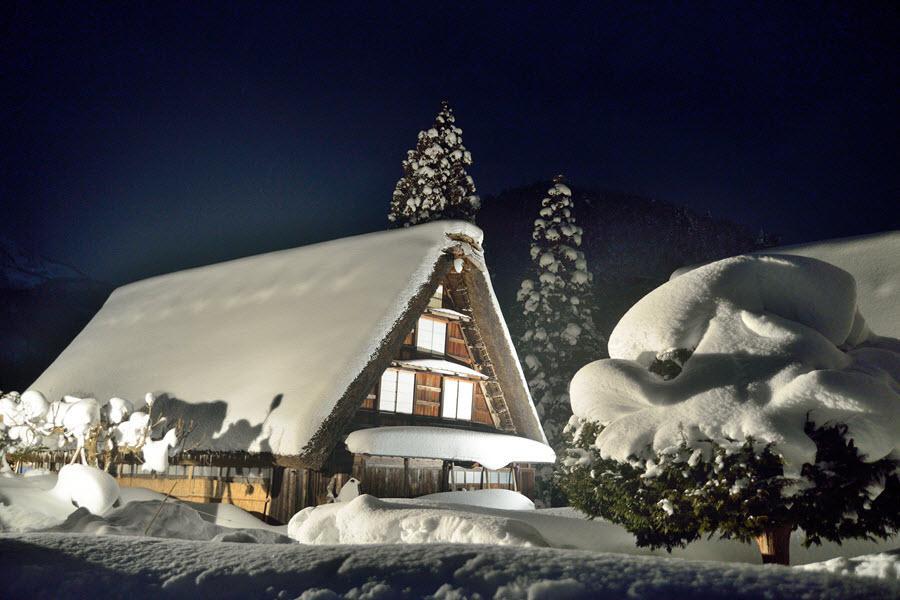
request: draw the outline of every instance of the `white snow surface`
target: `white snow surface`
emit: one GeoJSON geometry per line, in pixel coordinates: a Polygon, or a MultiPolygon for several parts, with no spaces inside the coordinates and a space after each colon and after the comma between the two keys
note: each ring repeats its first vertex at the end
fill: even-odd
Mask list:
{"type": "Polygon", "coordinates": [[[386,501],[364,494],[348,502],[340,502],[302,509],[288,523],[288,535],[301,543],[310,544],[419,544],[454,543],[529,546],[548,546],[547,542],[532,526],[517,518],[431,505],[420,506],[386,501]]]}
{"type": "Polygon", "coordinates": [[[509,510],[534,510],[534,503],[521,493],[512,490],[502,489],[484,489],[480,490],[440,492],[421,496],[414,499],[416,502],[439,503],[509,510]]]}
{"type": "Polygon", "coordinates": [[[838,557],[822,562],[803,565],[796,568],[808,571],[824,571],[844,575],[855,575],[900,581],[900,548],[888,552],[858,556],[852,558],[838,557]]]}
{"type": "Polygon", "coordinates": [[[397,360],[392,362],[397,366],[418,370],[429,371],[442,374],[478,379],[487,379],[487,377],[481,373],[464,365],[441,359],[411,359],[409,360],[397,360]]]}
{"type": "Polygon", "coordinates": [[[116,289],[97,315],[31,387],[52,400],[70,392],[98,398],[120,397],[134,402],[151,389],[167,416],[197,423],[189,442],[196,449],[267,451],[283,455],[298,455],[394,326],[411,298],[427,283],[443,251],[460,243],[447,235],[465,236],[481,244],[482,231],[467,222],[444,221],[311,245],[160,276],[116,289]]]}
{"type": "Polygon", "coordinates": [[[547,548],[464,545],[381,545],[331,546],[292,544],[244,544],[100,535],[77,535],[61,533],[31,533],[13,536],[0,534],[0,554],[11,559],[0,561],[4,595],[17,598],[57,598],[63,589],[67,597],[92,597],[141,598],[330,598],[431,598],[435,599],[494,598],[707,598],[896,598],[900,588],[894,581],[864,577],[840,576],[826,572],[809,572],[785,567],[729,564],[547,548]]]}
{"type": "Polygon", "coordinates": [[[96,468],[80,464],[70,464],[62,467],[58,474],[56,484],[52,491],[62,502],[78,507],[83,507],[93,515],[100,515],[108,511],[119,498],[119,486],[115,479],[107,473],[96,468]]]}
{"type": "Polygon", "coordinates": [[[540,463],[551,463],[555,461],[555,454],[551,447],[543,443],[517,436],[495,433],[426,426],[391,426],[357,430],[348,435],[346,443],[349,452],[385,456],[471,461],[476,462],[489,469],[499,469],[513,462],[540,463]]]}
{"type": "Polygon", "coordinates": [[[900,339],[900,230],[771,249],[765,253],[804,256],[825,261],[850,273],[856,279],[857,293],[857,305],[871,329],[881,335],[900,339]]]}
{"type": "Polygon", "coordinates": [[[649,445],[659,451],[679,444],[685,436],[690,444],[703,447],[702,439],[742,440],[747,436],[776,444],[788,474],[796,474],[804,463],[814,460],[815,444],[802,432],[807,416],[817,424],[845,422],[859,450],[871,460],[883,458],[900,445],[900,342],[871,334],[857,309],[854,279],[844,270],[807,257],[757,255],[728,258],[684,273],[651,292],[629,310],[608,339],[610,359],[594,362],[579,370],[570,386],[574,414],[607,425],[596,441],[602,455],[620,460],[642,453],[649,445]],[[694,349],[679,376],[666,382],[647,370],[656,354],[675,348],[694,349]]]}

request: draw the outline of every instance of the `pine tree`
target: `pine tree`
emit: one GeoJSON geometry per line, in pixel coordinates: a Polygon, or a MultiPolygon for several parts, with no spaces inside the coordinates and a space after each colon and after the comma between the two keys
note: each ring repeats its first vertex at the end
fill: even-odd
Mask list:
{"type": "Polygon", "coordinates": [[[408,151],[407,157],[403,162],[403,175],[397,183],[392,198],[388,218],[395,227],[408,226],[443,219],[456,219],[473,221],[480,204],[472,177],[467,174],[466,168],[472,164],[471,153],[463,146],[462,129],[456,126],[453,111],[445,100],[432,128],[419,133],[416,148],[408,151]]]}
{"type": "Polygon", "coordinates": [[[761,444],[751,438],[725,445],[707,441],[704,448],[689,447],[686,443],[661,451],[647,450],[644,458],[623,462],[601,457],[595,441],[603,426],[573,417],[565,433],[571,449],[561,460],[556,479],[572,505],[592,517],[600,517],[621,524],[636,537],[638,546],[674,548],[717,533],[722,537],[757,543],[764,563],[789,564],[790,531],[802,529],[805,547],[827,540],[838,543],[849,538],[887,539],[900,530],[900,462],[890,457],[867,463],[847,435],[846,425],[806,423],[805,432],[817,447],[814,464],[804,464],[799,477],[786,477],[776,444],[761,444]]]}
{"type": "MultiPolygon", "coordinates": [[[[578,369],[602,355],[602,339],[593,322],[591,311],[591,274],[588,270],[584,253],[580,249],[583,232],[574,219],[572,191],[563,182],[563,177],[558,175],[542,202],[539,217],[535,220],[530,251],[535,279],[523,280],[516,299],[522,304],[524,330],[520,343],[526,377],[545,432],[551,445],[560,452],[563,447],[562,430],[571,415],[568,388],[569,381],[578,369]]],[[[537,474],[546,481],[550,478],[551,468],[537,474]]],[[[543,500],[548,503],[547,491],[543,500]]]]}

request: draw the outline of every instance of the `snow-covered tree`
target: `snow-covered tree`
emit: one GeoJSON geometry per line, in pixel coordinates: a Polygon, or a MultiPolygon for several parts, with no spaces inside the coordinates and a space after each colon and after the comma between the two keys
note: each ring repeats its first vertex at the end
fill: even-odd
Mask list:
{"type": "Polygon", "coordinates": [[[762,444],[750,437],[728,443],[708,442],[704,450],[685,443],[659,451],[650,450],[642,459],[624,462],[603,457],[595,442],[603,426],[573,417],[567,436],[571,446],[557,474],[559,484],[572,506],[590,515],[621,524],[636,537],[638,546],[672,549],[714,534],[757,544],[764,563],[789,564],[790,535],[795,528],[804,531],[806,547],[826,540],[839,543],[848,538],[887,539],[900,530],[900,462],[889,457],[869,462],[854,445],[844,424],[820,426],[808,421],[804,431],[816,444],[815,462],[805,465],[799,477],[785,477],[782,459],[775,444],[762,444]]]}
{"type": "MultiPolygon", "coordinates": [[[[517,296],[522,308],[523,331],[518,348],[524,360],[524,369],[537,410],[549,442],[557,449],[562,447],[562,431],[571,414],[568,392],[569,382],[577,369],[602,355],[602,340],[593,323],[590,300],[592,276],[588,270],[585,255],[580,249],[583,231],[576,223],[573,213],[573,199],[571,189],[564,184],[562,176],[558,176],[542,201],[538,217],[535,221],[530,249],[534,279],[523,280],[517,296]]],[[[538,474],[548,479],[549,471],[538,474]]]]}
{"type": "Polygon", "coordinates": [[[397,183],[392,198],[388,218],[395,227],[408,226],[443,219],[458,219],[473,222],[480,203],[472,177],[465,171],[472,163],[472,156],[463,144],[462,129],[456,126],[454,114],[448,103],[444,101],[432,127],[419,133],[416,148],[408,151],[407,157],[403,162],[403,175],[397,183]]]}
{"type": "Polygon", "coordinates": [[[629,309],[609,336],[609,359],[596,361],[578,371],[569,385],[574,415],[567,429],[571,449],[561,456],[558,482],[572,505],[589,514],[619,523],[636,536],[638,545],[671,549],[714,534],[746,541],[756,540],[764,562],[788,564],[791,532],[802,529],[806,545],[855,538],[888,538],[900,529],[900,352],[896,339],[879,336],[870,331],[856,304],[857,286],[852,275],[825,262],[804,257],[744,255],[721,260],[686,272],[662,285],[629,309]]]}

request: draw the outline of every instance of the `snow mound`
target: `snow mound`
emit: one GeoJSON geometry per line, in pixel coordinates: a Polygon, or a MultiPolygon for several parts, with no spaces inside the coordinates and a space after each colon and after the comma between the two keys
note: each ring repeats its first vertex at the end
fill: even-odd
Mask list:
{"type": "Polygon", "coordinates": [[[349,452],[375,455],[474,461],[489,469],[499,469],[513,462],[550,463],[555,462],[555,454],[551,447],[543,443],[517,436],[485,432],[422,426],[392,426],[358,430],[349,434],[346,441],[349,452]]]}
{"type": "Polygon", "coordinates": [[[534,503],[522,494],[511,490],[501,489],[485,489],[484,490],[445,492],[435,493],[421,496],[413,499],[417,501],[469,506],[508,510],[534,510],[534,503]]]}
{"type": "Polygon", "coordinates": [[[229,541],[247,543],[293,543],[291,539],[272,531],[257,529],[238,529],[219,526],[205,519],[198,511],[184,503],[152,501],[130,502],[123,507],[103,516],[94,515],[82,508],[75,511],[62,523],[48,531],[105,535],[149,536],[158,538],[215,541],[229,541]]]}
{"type": "Polygon", "coordinates": [[[650,447],[661,451],[685,440],[700,448],[705,438],[724,443],[749,436],[776,444],[785,461],[786,474],[796,474],[804,463],[814,460],[815,445],[802,431],[807,417],[817,424],[844,422],[861,453],[869,460],[880,460],[900,445],[900,341],[872,335],[856,307],[855,280],[842,269],[805,256],[754,256],[730,258],[694,269],[657,288],[632,307],[619,322],[609,339],[610,359],[593,362],[578,371],[570,386],[574,414],[607,425],[596,441],[603,456],[624,461],[650,447]],[[656,359],[673,355],[676,348],[692,352],[672,379],[666,380],[648,370],[656,359]]]}
{"type": "Polygon", "coordinates": [[[433,507],[419,507],[383,501],[369,495],[362,495],[350,502],[330,504],[307,508],[297,513],[288,524],[288,535],[299,542],[309,544],[423,544],[456,543],[530,546],[547,546],[547,543],[534,527],[516,519],[461,510],[433,507]]]}
{"type": "Polygon", "coordinates": [[[872,329],[882,335],[900,338],[900,230],[875,234],[830,240],[794,246],[774,248],[769,253],[805,256],[825,261],[846,271],[855,277],[857,285],[857,303],[860,310],[866,317],[872,329]]]}
{"type": "Polygon", "coordinates": [[[107,473],[96,468],[79,464],[71,464],[63,467],[59,472],[56,485],[51,492],[63,501],[71,503],[75,507],[85,508],[91,514],[100,515],[109,510],[119,499],[119,486],[115,479],[107,473]]]}
{"type": "Polygon", "coordinates": [[[823,571],[843,575],[853,575],[900,581],[900,548],[889,552],[866,555],[850,558],[838,557],[827,561],[803,565],[795,568],[807,571],[823,571]]]}

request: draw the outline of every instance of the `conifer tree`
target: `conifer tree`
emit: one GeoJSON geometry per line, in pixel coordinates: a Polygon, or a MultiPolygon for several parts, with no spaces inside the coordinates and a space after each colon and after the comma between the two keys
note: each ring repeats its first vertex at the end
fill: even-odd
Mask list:
{"type": "MultiPolygon", "coordinates": [[[[519,347],[524,360],[524,369],[535,404],[545,432],[551,445],[561,453],[563,447],[562,430],[571,415],[568,385],[576,370],[602,355],[602,339],[593,322],[590,308],[592,275],[588,270],[584,253],[580,249],[583,231],[576,223],[573,213],[573,201],[571,189],[564,184],[562,176],[557,176],[543,201],[532,232],[531,257],[535,279],[523,280],[516,299],[522,304],[524,328],[519,347]]],[[[538,474],[546,481],[550,479],[550,467],[538,474]]]]}
{"type": "Polygon", "coordinates": [[[456,219],[473,221],[480,204],[472,177],[467,174],[466,168],[472,164],[471,153],[463,146],[462,129],[456,126],[454,114],[448,103],[444,101],[432,127],[419,133],[416,148],[408,151],[407,157],[403,162],[403,175],[397,183],[392,197],[388,219],[396,227],[413,225],[441,219],[456,219]]]}

